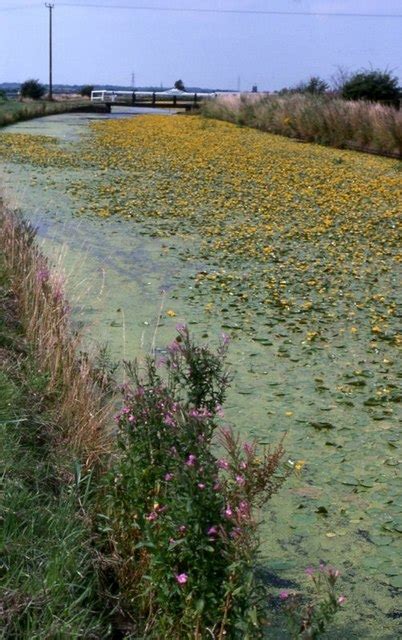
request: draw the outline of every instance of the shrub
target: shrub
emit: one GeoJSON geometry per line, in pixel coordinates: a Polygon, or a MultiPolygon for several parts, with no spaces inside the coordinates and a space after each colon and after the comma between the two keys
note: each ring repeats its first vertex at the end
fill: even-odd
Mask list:
{"type": "Polygon", "coordinates": [[[46,89],[44,85],[40,84],[39,80],[33,79],[27,79],[21,86],[20,91],[21,97],[30,98],[34,100],[38,100],[42,98],[46,93],[46,89]]]}
{"type": "Polygon", "coordinates": [[[328,83],[320,77],[316,76],[311,76],[309,80],[300,84],[295,90],[301,93],[307,93],[315,95],[321,95],[326,93],[329,87],[328,83]]]}
{"type": "Polygon", "coordinates": [[[374,70],[363,70],[352,75],[345,83],[342,88],[342,98],[349,100],[365,100],[375,102],[383,102],[393,104],[398,104],[400,97],[400,91],[398,87],[398,78],[391,75],[388,71],[374,70]]]}
{"type": "Polygon", "coordinates": [[[184,91],[185,91],[185,86],[182,80],[180,79],[176,81],[175,80],[174,86],[177,90],[184,91]]]}
{"type": "Polygon", "coordinates": [[[7,95],[5,91],[0,89],[0,103],[2,102],[6,102],[8,98],[7,99],[7,95]]]}
{"type": "Polygon", "coordinates": [[[136,622],[134,631],[138,637],[162,638],[167,633],[173,638],[259,638],[260,614],[254,571],[258,542],[258,526],[254,507],[261,506],[280,487],[287,473],[277,473],[284,451],[281,443],[271,451],[265,451],[258,458],[255,443],[241,443],[229,428],[218,427],[218,421],[229,380],[224,368],[226,341],[225,337],[216,352],[194,345],[185,326],[178,326],[178,338],[169,346],[166,356],[158,367],[153,359],[148,359],[143,376],[136,365],[129,367],[132,383],[123,387],[124,406],[116,417],[122,454],[105,482],[106,500],[102,523],[106,522],[111,556],[121,595],[121,604],[136,622]]]}
{"type": "Polygon", "coordinates": [[[80,91],[80,95],[83,97],[91,97],[91,94],[94,89],[94,86],[92,85],[83,85],[80,91]]]}

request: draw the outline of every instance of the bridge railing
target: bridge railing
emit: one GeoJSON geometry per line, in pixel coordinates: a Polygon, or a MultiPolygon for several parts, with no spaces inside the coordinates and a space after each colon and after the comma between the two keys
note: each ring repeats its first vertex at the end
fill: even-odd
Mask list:
{"type": "Polygon", "coordinates": [[[174,105],[187,104],[196,104],[202,100],[214,98],[217,95],[213,93],[196,93],[173,91],[160,92],[144,91],[121,91],[93,90],[91,96],[91,101],[96,104],[106,104],[113,105],[113,103],[120,104],[134,105],[138,103],[142,104],[147,103],[154,105],[157,103],[173,103],[174,105]]]}

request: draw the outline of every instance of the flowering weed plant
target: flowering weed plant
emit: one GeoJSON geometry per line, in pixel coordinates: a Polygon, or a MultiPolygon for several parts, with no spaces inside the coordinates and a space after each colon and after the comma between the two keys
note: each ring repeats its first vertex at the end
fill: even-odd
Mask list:
{"type": "Polygon", "coordinates": [[[116,417],[121,454],[106,480],[106,505],[101,519],[109,547],[109,553],[118,584],[119,603],[132,619],[135,637],[160,638],[167,632],[173,638],[259,638],[260,611],[254,574],[258,541],[255,508],[264,503],[279,487],[287,473],[277,473],[284,453],[282,444],[258,457],[255,443],[240,442],[230,428],[218,426],[229,380],[224,364],[228,341],[224,335],[216,353],[193,343],[186,327],[179,324],[177,338],[168,348],[162,360],[149,359],[142,373],[136,365],[128,367],[131,383],[123,386],[124,406],[116,417]]]}
{"type": "Polygon", "coordinates": [[[278,597],[283,601],[288,618],[291,638],[306,640],[315,640],[321,636],[334,616],[346,601],[345,595],[337,595],[335,586],[340,576],[339,570],[321,563],[318,569],[309,566],[305,571],[311,580],[315,593],[308,603],[303,603],[303,595],[282,590],[278,597]]]}

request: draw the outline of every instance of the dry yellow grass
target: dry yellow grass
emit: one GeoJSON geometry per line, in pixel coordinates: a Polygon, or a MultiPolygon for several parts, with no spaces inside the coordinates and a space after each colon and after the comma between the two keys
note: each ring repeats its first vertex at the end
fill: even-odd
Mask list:
{"type": "Polygon", "coordinates": [[[402,157],[402,112],[391,107],[361,101],[355,102],[333,98],[295,94],[282,96],[260,96],[256,95],[222,96],[213,101],[208,101],[203,107],[204,115],[248,126],[274,133],[338,147],[354,148],[402,157]]]}
{"type": "Polygon", "coordinates": [[[12,212],[2,207],[0,211],[0,249],[12,280],[12,286],[18,302],[20,319],[40,372],[48,375],[47,393],[56,393],[59,401],[56,418],[57,446],[70,451],[88,467],[92,467],[109,448],[108,424],[110,417],[110,405],[107,401],[105,390],[95,374],[90,359],[79,355],[80,336],[72,330],[69,312],[63,293],[61,276],[51,271],[47,261],[36,245],[33,230],[12,212]]]}

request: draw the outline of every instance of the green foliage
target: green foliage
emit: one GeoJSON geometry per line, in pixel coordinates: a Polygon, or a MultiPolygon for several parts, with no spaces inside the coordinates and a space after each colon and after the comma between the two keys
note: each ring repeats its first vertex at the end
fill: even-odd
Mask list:
{"type": "Polygon", "coordinates": [[[315,95],[321,95],[326,93],[329,87],[328,83],[324,80],[317,76],[311,76],[307,82],[300,85],[300,91],[303,93],[307,93],[315,95]]]}
{"type": "Polygon", "coordinates": [[[217,638],[258,638],[261,630],[261,610],[258,601],[254,569],[258,544],[257,523],[254,516],[254,506],[263,504],[278,489],[286,475],[277,472],[284,451],[281,446],[258,457],[255,444],[239,442],[230,429],[219,428],[218,421],[229,380],[224,368],[227,339],[223,339],[216,353],[194,344],[185,326],[178,326],[179,334],[158,366],[153,359],[148,360],[144,375],[140,375],[137,367],[128,367],[134,386],[124,386],[124,406],[116,417],[119,429],[119,442],[122,454],[105,483],[106,498],[100,525],[112,549],[121,602],[131,618],[136,620],[136,637],[162,638],[167,632],[173,638],[208,637],[217,638]],[[217,457],[214,433],[218,434],[222,457],[217,457]]]}
{"type": "Polygon", "coordinates": [[[10,313],[11,303],[6,293],[7,285],[0,268],[0,343],[2,347],[0,378],[0,442],[2,477],[1,511],[2,515],[2,585],[0,595],[2,611],[2,638],[28,640],[47,638],[107,638],[107,628],[99,595],[99,589],[88,527],[78,511],[87,508],[90,495],[90,477],[78,478],[75,485],[65,480],[73,475],[66,469],[61,470],[55,463],[51,443],[51,406],[43,395],[43,377],[28,355],[22,356],[18,324],[10,313]]]}
{"type": "Polygon", "coordinates": [[[329,90],[329,86],[327,82],[321,78],[317,76],[311,76],[307,81],[299,83],[299,84],[293,87],[281,89],[278,93],[279,95],[296,94],[304,94],[321,95],[325,94],[329,90]]]}
{"type": "Polygon", "coordinates": [[[337,596],[336,585],[341,573],[332,567],[320,564],[318,571],[311,566],[306,569],[306,573],[311,579],[315,593],[307,603],[303,602],[303,596],[299,593],[281,592],[279,597],[285,604],[285,609],[288,619],[291,638],[295,640],[317,640],[324,633],[334,617],[347,599],[342,595],[337,596]]]}
{"type": "Polygon", "coordinates": [[[94,89],[94,86],[92,85],[83,85],[80,91],[80,95],[83,97],[91,97],[91,94],[94,89]]]}
{"type": "Polygon", "coordinates": [[[185,86],[182,80],[180,79],[176,81],[175,80],[174,86],[177,90],[184,91],[185,91],[185,86]]]}
{"type": "Polygon", "coordinates": [[[0,103],[5,102],[8,100],[7,95],[5,91],[0,89],[0,103]]]}
{"type": "Polygon", "coordinates": [[[35,79],[29,79],[22,83],[20,90],[21,97],[26,98],[30,98],[34,100],[39,100],[46,94],[46,89],[44,85],[40,84],[39,80],[35,79]]]}
{"type": "Polygon", "coordinates": [[[344,84],[342,88],[342,98],[349,100],[365,100],[374,102],[397,103],[401,97],[401,93],[398,87],[398,77],[392,76],[390,72],[372,69],[373,70],[362,70],[352,75],[344,84]]]}

